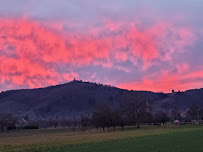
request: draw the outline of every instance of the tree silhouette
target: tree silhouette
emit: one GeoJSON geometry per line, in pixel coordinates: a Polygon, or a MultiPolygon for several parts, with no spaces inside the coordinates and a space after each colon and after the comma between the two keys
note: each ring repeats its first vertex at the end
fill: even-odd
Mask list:
{"type": "Polygon", "coordinates": [[[151,108],[149,101],[143,97],[134,92],[132,92],[128,95],[127,95],[121,103],[121,107],[124,113],[130,117],[131,117],[132,120],[135,126],[137,123],[137,127],[140,128],[140,125],[141,121],[146,113],[149,112],[150,112],[151,108]]]}
{"type": "Polygon", "coordinates": [[[187,112],[191,117],[193,120],[196,119],[197,119],[199,112],[199,106],[198,108],[197,104],[192,104],[189,108],[188,112],[187,112]]]}

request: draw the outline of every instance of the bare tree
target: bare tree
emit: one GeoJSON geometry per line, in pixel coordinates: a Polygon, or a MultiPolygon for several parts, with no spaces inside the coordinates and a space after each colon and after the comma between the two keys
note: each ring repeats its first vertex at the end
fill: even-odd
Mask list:
{"type": "Polygon", "coordinates": [[[56,129],[59,124],[59,121],[57,120],[53,120],[53,124],[56,129]]]}
{"type": "Polygon", "coordinates": [[[145,114],[146,112],[150,112],[151,108],[150,104],[148,100],[138,94],[139,93],[132,92],[131,91],[130,95],[126,96],[122,102],[121,103],[121,107],[124,113],[130,117],[131,117],[132,120],[135,126],[137,123],[137,127],[140,128],[140,124],[141,120],[145,114]]]}
{"type": "Polygon", "coordinates": [[[92,117],[92,122],[93,126],[97,129],[97,133],[100,126],[101,128],[100,116],[98,112],[93,112],[92,117]]]}
{"type": "Polygon", "coordinates": [[[122,117],[122,111],[121,113],[120,109],[113,109],[111,112],[111,116],[110,117],[111,121],[110,119],[111,125],[114,129],[115,132],[116,126],[119,126],[122,120],[121,115],[122,117]]]}
{"type": "Polygon", "coordinates": [[[162,125],[160,124],[163,123],[161,124],[166,125],[167,122],[171,120],[169,118],[167,114],[168,113],[166,113],[162,111],[159,111],[155,114],[154,119],[154,123],[162,125]]]}
{"type": "Polygon", "coordinates": [[[171,115],[172,120],[176,120],[181,119],[181,114],[179,108],[176,106],[173,110],[172,108],[171,115]]]}
{"type": "Polygon", "coordinates": [[[127,118],[128,120],[127,116],[121,113],[119,125],[120,126],[122,127],[122,131],[124,131],[124,126],[127,125],[127,118]]]}
{"type": "Polygon", "coordinates": [[[199,112],[199,106],[198,108],[197,104],[192,104],[189,108],[188,112],[187,112],[191,117],[193,120],[196,119],[197,119],[199,112]]]}
{"type": "Polygon", "coordinates": [[[0,120],[1,132],[5,131],[4,130],[5,125],[6,127],[7,122],[6,115],[4,114],[0,114],[0,120]]]}
{"type": "Polygon", "coordinates": [[[4,130],[4,128],[9,127],[11,127],[13,129],[15,126],[17,122],[17,119],[15,118],[10,114],[6,114],[2,113],[1,115],[0,113],[0,122],[1,132],[5,131],[4,130]]]}
{"type": "Polygon", "coordinates": [[[67,118],[62,118],[59,120],[60,126],[65,127],[69,127],[70,129],[71,124],[70,120],[67,118]]]}
{"type": "Polygon", "coordinates": [[[83,128],[84,132],[87,128],[87,127],[91,127],[92,123],[92,120],[90,119],[92,119],[90,115],[88,116],[86,116],[82,115],[81,118],[81,124],[83,128]]]}
{"type": "Polygon", "coordinates": [[[93,112],[93,116],[92,117],[93,121],[93,125],[96,127],[98,127],[98,126],[104,129],[102,130],[105,131],[105,127],[107,127],[109,132],[109,127],[111,127],[112,123],[111,114],[111,109],[107,103],[102,103],[104,104],[97,105],[96,110],[95,108],[95,112],[93,112]]]}
{"type": "Polygon", "coordinates": [[[203,120],[203,109],[200,109],[199,112],[200,119],[203,120]]]}
{"type": "Polygon", "coordinates": [[[75,133],[75,129],[77,125],[77,121],[75,116],[73,116],[73,119],[72,117],[71,122],[73,134],[75,133]]]}

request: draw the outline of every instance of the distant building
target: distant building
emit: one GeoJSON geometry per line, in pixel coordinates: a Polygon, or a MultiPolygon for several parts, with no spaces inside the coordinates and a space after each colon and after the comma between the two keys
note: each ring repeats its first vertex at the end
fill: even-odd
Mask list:
{"type": "Polygon", "coordinates": [[[172,94],[173,93],[176,91],[172,90],[172,94]]]}
{"type": "Polygon", "coordinates": [[[77,80],[75,77],[74,80],[71,82],[82,82],[82,80],[77,80]]]}

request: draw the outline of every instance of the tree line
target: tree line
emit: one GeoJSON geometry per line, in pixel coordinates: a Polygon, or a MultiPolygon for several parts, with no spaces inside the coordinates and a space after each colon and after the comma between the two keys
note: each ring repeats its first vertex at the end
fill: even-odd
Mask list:
{"type": "Polygon", "coordinates": [[[58,127],[58,126],[63,127],[68,127],[73,129],[73,133],[77,127],[81,127],[84,131],[89,128],[96,128],[98,132],[99,129],[105,131],[105,127],[109,132],[111,127],[115,131],[116,127],[121,127],[123,131],[125,126],[137,126],[138,129],[142,125],[166,125],[167,122],[172,122],[175,120],[182,120],[186,121],[197,120],[202,120],[203,116],[203,109],[200,109],[197,104],[192,104],[186,111],[186,115],[184,116],[182,115],[181,110],[176,107],[169,111],[165,110],[159,110],[152,108],[154,107],[152,101],[134,92],[133,92],[123,98],[119,106],[115,107],[111,107],[110,104],[106,103],[105,102],[96,106],[92,113],[78,117],[71,117],[67,118],[67,117],[55,119],[42,119],[30,120],[29,117],[18,118],[13,116],[10,114],[0,114],[0,123],[1,131],[14,129],[19,128],[30,129],[58,127]]]}

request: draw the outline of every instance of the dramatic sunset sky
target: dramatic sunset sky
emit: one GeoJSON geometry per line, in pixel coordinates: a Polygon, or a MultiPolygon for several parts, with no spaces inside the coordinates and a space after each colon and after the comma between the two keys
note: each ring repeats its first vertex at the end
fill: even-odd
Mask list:
{"type": "Polygon", "coordinates": [[[141,90],[148,90],[158,92],[171,92],[172,89],[184,91],[188,89],[203,88],[203,0],[0,0],[0,90],[3,91],[12,89],[31,88],[37,88],[69,82],[75,78],[80,80],[107,84],[126,89],[141,90]]]}

